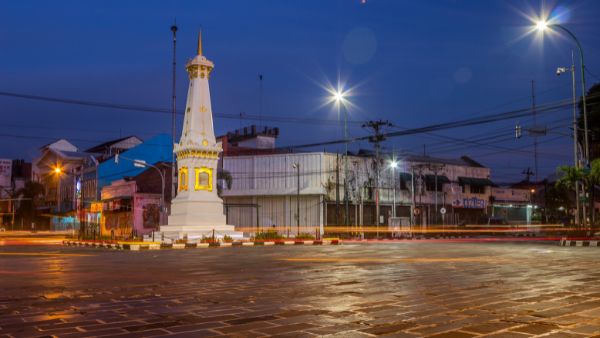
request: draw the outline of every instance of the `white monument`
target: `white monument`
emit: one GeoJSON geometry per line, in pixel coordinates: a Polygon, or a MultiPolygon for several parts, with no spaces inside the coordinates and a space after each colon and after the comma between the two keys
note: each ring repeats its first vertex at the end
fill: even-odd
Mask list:
{"type": "Polygon", "coordinates": [[[235,231],[233,225],[227,225],[222,199],[217,195],[217,170],[218,156],[222,149],[221,145],[216,142],[213,124],[210,93],[208,79],[215,65],[202,54],[201,34],[198,39],[198,46],[197,55],[185,65],[190,79],[182,133],[179,143],[174,144],[174,151],[177,160],[178,176],[178,192],[171,205],[171,213],[168,218],[168,225],[161,226],[158,236],[167,239],[179,239],[183,238],[194,239],[214,236],[220,238],[226,235],[236,239],[242,238],[244,233],[235,231]]]}

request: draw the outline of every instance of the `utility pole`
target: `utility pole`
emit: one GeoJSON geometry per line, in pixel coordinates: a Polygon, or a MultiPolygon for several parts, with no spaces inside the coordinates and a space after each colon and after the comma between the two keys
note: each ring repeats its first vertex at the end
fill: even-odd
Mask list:
{"type": "Polygon", "coordinates": [[[172,150],[171,175],[172,179],[171,196],[171,200],[175,197],[177,189],[176,188],[177,183],[177,179],[175,156],[174,150],[176,133],[176,33],[178,29],[175,21],[171,28],[173,36],[173,48],[172,71],[172,150]]]}
{"type": "Polygon", "coordinates": [[[416,197],[415,195],[416,185],[418,186],[419,192],[418,190],[419,200],[418,207],[420,219],[420,226],[423,226],[423,211],[422,198],[424,186],[423,170],[429,166],[426,164],[416,164],[411,166],[412,173],[413,179],[412,177],[413,183],[413,210],[417,208],[416,206],[416,197]],[[415,169],[417,169],[417,173],[416,178],[417,176],[419,184],[416,184],[415,175],[415,169]]]}
{"type": "Polygon", "coordinates": [[[414,216],[416,206],[415,189],[415,172],[414,167],[411,167],[411,191],[412,195],[411,202],[411,216],[410,214],[411,220],[411,226],[415,226],[415,214],[414,216]]]}
{"type": "MultiPolygon", "coordinates": [[[[575,66],[574,56],[574,52],[572,49],[572,63],[570,67],[558,67],[556,71],[556,75],[559,76],[566,72],[571,72],[572,88],[572,107],[573,119],[572,123],[573,133],[573,146],[574,168],[580,168],[580,162],[578,152],[578,134],[577,111],[576,79],[575,76],[576,71],[575,66]]],[[[577,227],[581,227],[580,216],[581,216],[580,195],[580,183],[578,180],[575,184],[575,196],[576,206],[574,222],[577,227]]]]}
{"type": "MultiPolygon", "coordinates": [[[[532,108],[532,109],[534,128],[538,129],[537,128],[537,116],[536,112],[535,93],[535,82],[533,79],[531,82],[532,108]]],[[[539,182],[538,172],[539,174],[538,163],[538,146],[537,135],[534,135],[534,160],[535,180],[539,182]]]]}
{"type": "Polygon", "coordinates": [[[261,74],[258,75],[259,83],[259,127],[263,126],[262,125],[263,102],[263,75],[261,74]]]}
{"type": "Polygon", "coordinates": [[[378,229],[380,222],[380,211],[379,200],[380,196],[379,192],[380,180],[380,143],[386,139],[382,132],[383,127],[393,125],[388,121],[378,120],[376,121],[369,121],[361,126],[364,128],[367,128],[373,131],[374,135],[369,138],[369,142],[373,143],[376,151],[375,162],[375,169],[376,181],[375,179],[376,188],[375,192],[376,196],[376,224],[377,228],[376,230],[378,239],[378,229]]]}
{"type": "Polygon", "coordinates": [[[438,209],[438,173],[446,167],[442,164],[431,164],[433,165],[429,165],[428,169],[434,172],[434,182],[435,186],[434,191],[435,194],[434,199],[435,210],[434,215],[434,223],[437,224],[439,210],[438,209]]]}
{"type": "Polygon", "coordinates": [[[530,182],[530,177],[534,175],[535,173],[531,171],[532,170],[528,167],[527,169],[522,172],[522,174],[526,176],[526,181],[529,182],[530,182]]]}

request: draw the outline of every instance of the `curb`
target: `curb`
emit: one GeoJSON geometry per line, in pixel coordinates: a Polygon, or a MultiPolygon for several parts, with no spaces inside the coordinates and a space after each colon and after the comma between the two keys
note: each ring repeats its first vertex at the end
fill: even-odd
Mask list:
{"type": "Polygon", "coordinates": [[[175,249],[174,250],[204,248],[235,247],[252,246],[272,246],[301,245],[337,245],[341,244],[341,240],[337,239],[329,239],[327,240],[290,240],[268,241],[240,242],[235,242],[223,243],[219,242],[201,243],[169,243],[147,242],[131,242],[133,243],[121,242],[88,241],[70,240],[62,240],[63,246],[69,246],[88,247],[135,251],[146,250],[175,249]]]}
{"type": "Polygon", "coordinates": [[[600,241],[596,240],[571,240],[564,238],[562,238],[559,243],[559,246],[576,247],[596,247],[600,246],[600,241]]]}

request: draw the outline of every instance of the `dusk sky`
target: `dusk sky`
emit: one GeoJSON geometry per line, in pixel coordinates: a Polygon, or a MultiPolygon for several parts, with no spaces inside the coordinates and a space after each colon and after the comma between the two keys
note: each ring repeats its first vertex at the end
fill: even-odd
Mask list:
{"type": "MultiPolygon", "coordinates": [[[[562,34],[528,34],[535,16],[545,11],[577,35],[583,47],[586,59],[588,88],[600,80],[600,1],[409,1],[361,0],[244,1],[0,1],[0,92],[4,92],[169,109],[171,104],[172,23],[177,18],[177,108],[183,112],[188,82],[184,62],[195,55],[198,30],[203,29],[204,54],[216,64],[210,81],[216,134],[260,122],[249,118],[223,118],[218,115],[259,115],[259,74],[263,74],[263,124],[280,128],[279,146],[336,140],[343,136],[334,104],[327,104],[327,83],[337,86],[338,78],[350,89],[350,136],[368,135],[360,122],[378,119],[388,120],[396,126],[385,130],[393,131],[531,107],[531,80],[536,80],[536,104],[540,105],[571,98],[570,75],[555,76],[556,66],[570,66],[573,42],[562,34]]],[[[121,136],[136,135],[145,140],[159,133],[171,133],[171,114],[74,105],[0,96],[0,158],[35,158],[40,146],[63,137],[82,149],[121,136]]],[[[428,155],[451,158],[466,155],[492,168],[493,179],[500,182],[520,180],[522,170],[533,166],[533,139],[525,135],[517,141],[514,137],[514,125],[532,126],[531,117],[480,126],[448,130],[436,133],[388,139],[384,147],[400,152],[422,154],[425,146],[428,155]],[[450,136],[473,144],[449,142],[438,135],[450,136]],[[518,149],[510,152],[498,147],[518,149]]],[[[538,124],[553,128],[547,136],[539,137],[540,178],[554,172],[558,164],[571,164],[570,107],[538,115],[538,124]]],[[[352,150],[371,147],[367,141],[350,145],[352,150]]],[[[184,116],[178,115],[178,133],[184,116]]],[[[342,146],[332,146],[327,150],[342,150],[342,146]]]]}

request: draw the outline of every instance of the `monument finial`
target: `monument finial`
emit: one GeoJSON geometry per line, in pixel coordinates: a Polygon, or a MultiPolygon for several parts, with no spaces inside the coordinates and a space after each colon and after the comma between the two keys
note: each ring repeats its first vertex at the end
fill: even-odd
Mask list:
{"type": "Polygon", "coordinates": [[[198,42],[197,51],[197,55],[203,56],[202,55],[202,30],[200,29],[198,36],[198,42]]]}

